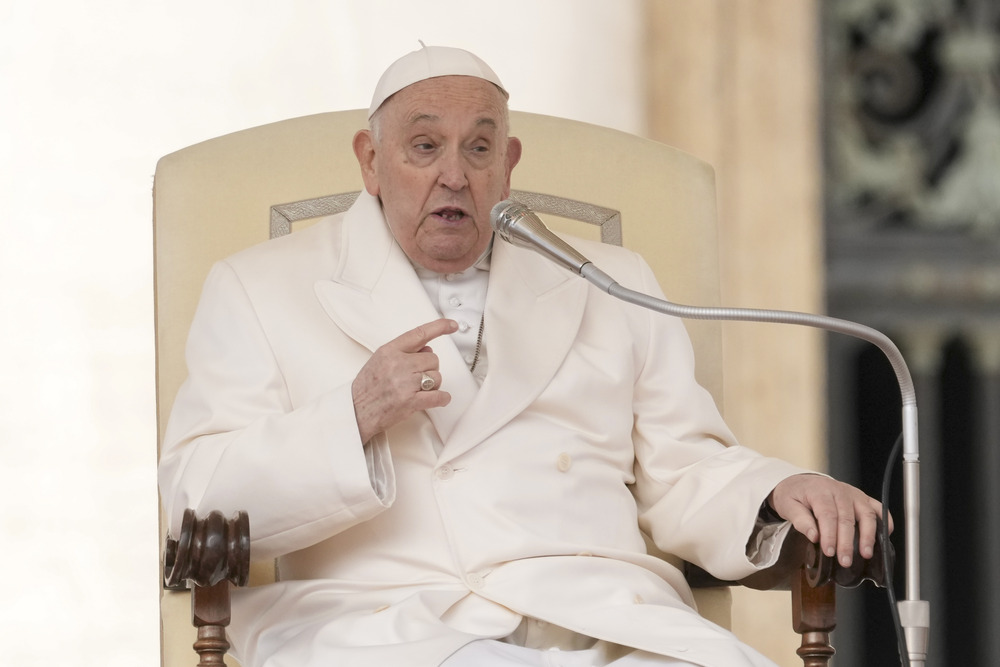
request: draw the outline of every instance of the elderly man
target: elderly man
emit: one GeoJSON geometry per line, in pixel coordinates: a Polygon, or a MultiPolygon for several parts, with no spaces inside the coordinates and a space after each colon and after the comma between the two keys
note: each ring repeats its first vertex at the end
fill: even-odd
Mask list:
{"type": "MultiPolygon", "coordinates": [[[[864,557],[871,555],[879,504],[854,488],[738,447],[708,395],[694,380],[692,352],[682,322],[616,301],[528,250],[493,242],[488,218],[493,205],[507,196],[522,144],[508,134],[507,93],[494,72],[472,53],[428,46],[398,60],[382,76],[370,108],[370,129],[358,131],[353,144],[366,188],[347,215],[245,251],[216,265],[207,279],[188,342],[189,377],[176,398],[160,467],[163,502],[175,527],[184,508],[250,511],[254,556],[278,559],[280,582],[237,593],[231,636],[235,652],[246,667],[536,665],[767,665],[767,660],[698,615],[674,556],[692,561],[721,577],[738,578],[771,563],[790,525],[849,563],[857,529],[864,557]]],[[[620,248],[573,241],[622,284],[658,294],[654,275],[638,256],[620,248]]]]}

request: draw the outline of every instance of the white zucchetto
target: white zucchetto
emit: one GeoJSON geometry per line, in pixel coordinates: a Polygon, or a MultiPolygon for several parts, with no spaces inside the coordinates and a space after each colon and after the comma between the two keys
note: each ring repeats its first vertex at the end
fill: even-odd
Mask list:
{"type": "Polygon", "coordinates": [[[497,86],[506,99],[509,95],[496,74],[482,59],[468,51],[459,48],[436,46],[422,46],[422,48],[405,55],[390,65],[382,75],[375,89],[368,114],[368,119],[392,95],[406,87],[423,80],[444,76],[471,76],[486,80],[497,86]]]}

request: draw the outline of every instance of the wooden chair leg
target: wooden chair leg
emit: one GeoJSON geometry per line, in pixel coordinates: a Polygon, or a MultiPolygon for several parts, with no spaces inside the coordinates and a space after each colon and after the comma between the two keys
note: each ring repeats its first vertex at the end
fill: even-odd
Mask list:
{"type": "Polygon", "coordinates": [[[225,633],[231,619],[230,608],[230,584],[228,580],[223,580],[214,585],[206,587],[196,586],[192,588],[192,623],[197,629],[197,639],[193,646],[199,657],[198,667],[217,667],[225,664],[224,658],[230,647],[225,633]]]}
{"type": "Polygon", "coordinates": [[[887,576],[882,556],[894,563],[894,552],[891,542],[887,541],[879,529],[873,557],[867,560],[860,557],[857,532],[855,536],[854,555],[850,568],[841,568],[836,558],[824,556],[818,546],[810,542],[801,534],[793,530],[784,543],[778,562],[737,582],[722,581],[690,563],[685,563],[685,575],[693,588],[738,584],[758,590],[790,590],[792,594],[793,628],[802,638],[801,645],[797,652],[806,667],[828,667],[835,652],[830,636],[836,625],[836,586],[854,588],[869,580],[880,588],[886,586],[887,576]]]}
{"type": "Polygon", "coordinates": [[[197,639],[193,646],[199,657],[198,667],[217,667],[225,665],[224,658],[230,647],[225,633],[231,619],[231,585],[244,586],[248,584],[250,563],[249,519],[246,512],[239,512],[229,521],[220,512],[210,512],[207,517],[199,520],[191,509],[184,512],[180,534],[176,539],[167,538],[163,559],[164,569],[164,587],[169,588],[185,588],[184,582],[190,582],[191,594],[192,623],[197,629],[197,639]]]}
{"type": "Polygon", "coordinates": [[[801,569],[791,582],[793,617],[793,630],[802,636],[802,643],[797,653],[803,661],[805,667],[827,667],[835,652],[829,636],[836,626],[836,583],[829,582],[816,587],[810,586],[806,569],[801,569]]]}

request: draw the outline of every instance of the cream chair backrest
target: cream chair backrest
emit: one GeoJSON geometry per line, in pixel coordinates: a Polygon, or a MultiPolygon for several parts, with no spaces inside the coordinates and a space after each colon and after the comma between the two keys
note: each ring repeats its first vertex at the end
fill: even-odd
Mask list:
{"type": "MultiPolygon", "coordinates": [[[[214,262],[239,250],[309,223],[307,219],[344,209],[363,186],[351,146],[352,135],[367,124],[364,110],[318,114],[279,122],[212,139],[163,157],[157,165],[154,188],[155,293],[158,419],[160,440],[177,390],[186,374],[182,351],[205,276],[214,262]]],[[[681,303],[715,305],[720,301],[714,176],[710,166],[673,148],[607,128],[535,114],[511,112],[512,133],[523,141],[524,155],[513,176],[514,196],[539,211],[559,211],[559,216],[541,215],[554,229],[621,244],[641,252],[650,263],[668,297],[681,303]]],[[[188,595],[167,591],[161,599],[164,667],[195,664],[188,595]]],[[[721,402],[721,330],[716,322],[688,322],[698,360],[698,378],[721,402]]],[[[729,626],[728,589],[700,592],[702,614],[729,626]]],[[[257,565],[252,579],[267,581],[270,567],[257,565]]]]}

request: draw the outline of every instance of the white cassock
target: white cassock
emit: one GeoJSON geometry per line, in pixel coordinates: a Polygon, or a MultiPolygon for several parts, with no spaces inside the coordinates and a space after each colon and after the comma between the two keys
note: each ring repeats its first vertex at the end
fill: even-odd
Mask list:
{"type": "MultiPolygon", "coordinates": [[[[346,215],[244,251],[214,266],[206,282],[187,345],[189,376],[174,404],[161,458],[160,483],[164,505],[175,532],[184,509],[250,512],[253,558],[278,559],[279,583],[236,592],[230,633],[234,652],[246,667],[379,666],[435,667],[476,639],[507,637],[529,617],[596,639],[707,666],[771,664],[727,632],[697,616],[678,559],[692,561],[723,579],[739,579],[756,569],[745,553],[761,503],[780,480],[803,470],[736,445],[708,393],[695,383],[690,342],[680,321],[617,301],[529,250],[497,243],[492,254],[485,314],[490,370],[480,388],[454,343],[447,336],[433,341],[450,405],[413,415],[365,445],[359,441],[350,385],[373,349],[438,315],[411,264],[389,234],[377,200],[363,193],[346,215]],[[647,538],[670,557],[651,556],[647,538]]],[[[588,257],[625,286],[659,295],[654,275],[639,255],[620,248],[573,240],[588,257]]]]}

